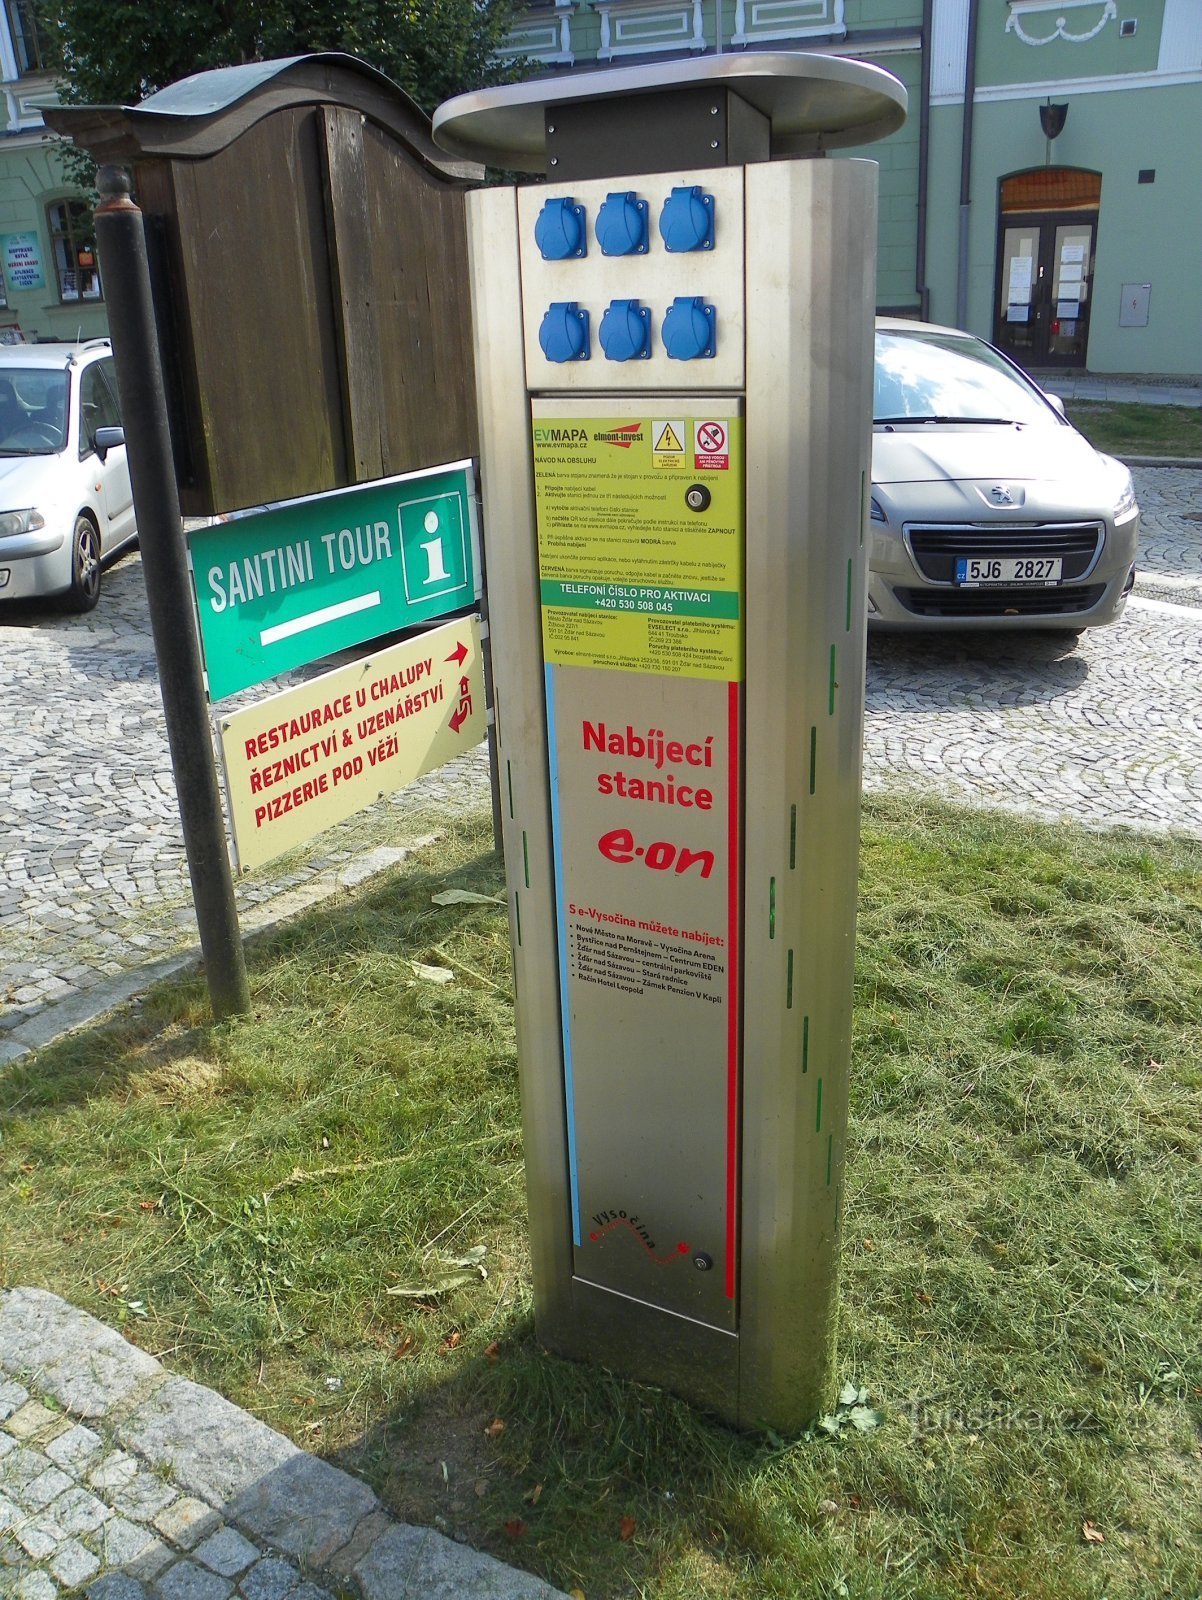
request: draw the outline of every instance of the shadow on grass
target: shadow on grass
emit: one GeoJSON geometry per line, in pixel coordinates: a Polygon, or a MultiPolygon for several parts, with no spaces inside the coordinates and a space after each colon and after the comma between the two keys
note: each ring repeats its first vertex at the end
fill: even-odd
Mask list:
{"type": "MultiPolygon", "coordinates": [[[[381,1419],[330,1458],[373,1483],[393,1515],[435,1527],[511,1563],[535,1570],[565,1590],[577,1584],[590,1599],[656,1591],[656,1580],[675,1568],[671,1594],[685,1574],[738,1554],[741,1543],[736,1486],[743,1480],[754,1500],[753,1482],[783,1456],[784,1443],[737,1433],[671,1395],[552,1355],[540,1348],[527,1314],[452,1375],[427,1381],[411,1407],[381,1419]]],[[[825,1521],[815,1494],[808,1508],[799,1502],[794,1511],[817,1528],[825,1521]]],[[[683,1593],[721,1592],[686,1582],[683,1593]]],[[[795,1446],[821,1456],[822,1443],[795,1446]]]]}

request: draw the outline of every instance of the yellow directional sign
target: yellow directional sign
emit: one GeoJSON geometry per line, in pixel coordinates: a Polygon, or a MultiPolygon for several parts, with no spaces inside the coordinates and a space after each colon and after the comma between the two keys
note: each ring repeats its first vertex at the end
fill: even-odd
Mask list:
{"type": "Polygon", "coordinates": [[[238,867],[246,871],[278,856],[476,745],[486,734],[479,618],[474,616],[451,622],[220,719],[220,738],[238,867]]]}

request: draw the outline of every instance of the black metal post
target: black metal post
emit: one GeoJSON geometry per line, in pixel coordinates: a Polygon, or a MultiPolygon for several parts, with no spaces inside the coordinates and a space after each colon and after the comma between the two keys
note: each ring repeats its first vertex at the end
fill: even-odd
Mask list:
{"type": "Polygon", "coordinates": [[[961,133],[961,165],[956,302],[956,327],[967,330],[968,271],[969,253],[969,226],[971,202],[971,174],[975,97],[978,10],[978,0],[969,0],[961,133]]]}
{"type": "Polygon", "coordinates": [[[97,246],[101,259],[147,595],[176,790],[211,1004],[216,1019],[249,1011],[250,1001],[198,645],[191,619],[192,601],[153,307],[142,213],[131,198],[129,177],[122,167],[102,166],[97,177],[101,201],[95,212],[97,246]]]}

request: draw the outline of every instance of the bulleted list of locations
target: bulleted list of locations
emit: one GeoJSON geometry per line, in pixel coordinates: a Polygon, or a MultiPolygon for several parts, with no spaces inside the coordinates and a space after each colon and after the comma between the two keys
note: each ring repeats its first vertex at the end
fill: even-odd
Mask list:
{"type": "Polygon", "coordinates": [[[734,682],[742,679],[743,489],[742,419],[738,416],[628,419],[535,416],[533,438],[544,649],[547,662],[734,682]]]}
{"type": "Polygon", "coordinates": [[[577,980],[637,995],[659,992],[722,1005],[726,975],[725,940],[721,935],[683,934],[677,929],[665,929],[664,933],[616,930],[588,920],[592,909],[572,906],[569,952],[570,975],[577,980]],[[701,948],[683,941],[689,938],[705,938],[710,948],[701,948]]]}

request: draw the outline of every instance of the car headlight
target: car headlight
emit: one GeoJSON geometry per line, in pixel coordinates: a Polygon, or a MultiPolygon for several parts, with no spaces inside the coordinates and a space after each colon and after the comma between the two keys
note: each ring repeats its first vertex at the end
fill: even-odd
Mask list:
{"type": "Polygon", "coordinates": [[[888,519],[884,510],[877,498],[873,495],[870,502],[870,520],[876,522],[886,523],[888,519]]]}
{"type": "Polygon", "coordinates": [[[45,519],[35,508],[20,510],[0,513],[0,538],[11,537],[40,529],[45,526],[45,519]]]}
{"type": "Polygon", "coordinates": [[[1116,500],[1113,512],[1113,516],[1116,523],[1128,520],[1138,512],[1134,485],[1131,475],[1128,471],[1125,476],[1125,481],[1116,500]]]}

